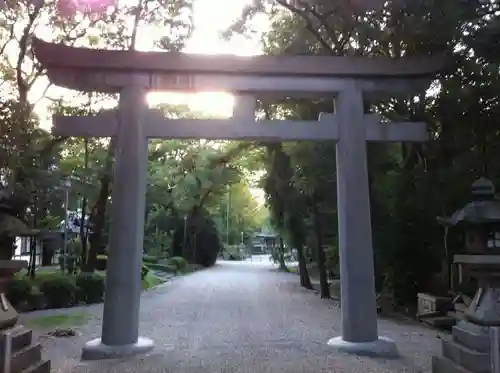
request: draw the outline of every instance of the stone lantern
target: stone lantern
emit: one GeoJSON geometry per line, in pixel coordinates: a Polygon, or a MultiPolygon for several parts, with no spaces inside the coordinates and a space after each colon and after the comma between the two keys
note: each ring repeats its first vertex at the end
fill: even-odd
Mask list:
{"type": "Polygon", "coordinates": [[[50,373],[50,361],[43,360],[41,345],[32,341],[32,331],[18,324],[19,315],[6,296],[9,285],[16,273],[27,267],[28,263],[22,260],[13,260],[15,238],[25,236],[32,237],[37,235],[38,231],[30,229],[20,220],[11,214],[12,209],[8,202],[9,195],[0,189],[0,372],[7,372],[16,373],[20,372],[41,373],[50,373]]]}
{"type": "Polygon", "coordinates": [[[460,254],[454,255],[453,259],[454,263],[461,265],[468,274],[476,279],[478,283],[478,287],[474,297],[464,315],[464,319],[458,322],[452,329],[452,338],[442,340],[442,357],[434,357],[432,367],[434,373],[445,372],[460,372],[493,373],[490,363],[490,328],[500,326],[500,201],[495,195],[494,187],[491,181],[481,178],[472,185],[472,192],[473,200],[463,208],[457,211],[450,218],[439,218],[440,223],[449,227],[455,226],[463,228],[465,235],[465,250],[460,254]]]}

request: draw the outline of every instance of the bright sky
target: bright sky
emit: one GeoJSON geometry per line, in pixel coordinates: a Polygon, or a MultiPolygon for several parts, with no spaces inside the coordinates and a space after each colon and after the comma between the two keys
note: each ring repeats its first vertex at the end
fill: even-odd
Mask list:
{"type": "MultiPolygon", "coordinates": [[[[217,54],[252,55],[261,54],[260,40],[251,40],[243,36],[235,36],[229,41],[221,40],[220,33],[228,28],[240,15],[244,7],[252,2],[252,0],[194,0],[194,31],[184,51],[188,53],[217,54]]],[[[194,94],[184,94],[176,93],[156,92],[148,94],[148,101],[150,105],[162,103],[177,104],[187,104],[193,111],[221,117],[231,117],[234,100],[230,94],[219,92],[202,92],[194,94]]],[[[154,28],[144,27],[138,34],[138,50],[145,50],[152,49],[154,38],[150,35],[159,31],[154,28]]],[[[36,110],[42,119],[42,127],[49,129],[51,125],[47,106],[51,103],[44,99],[37,106],[36,110]]],[[[30,96],[35,100],[40,97],[47,83],[46,79],[41,79],[35,83],[30,96]]],[[[69,93],[56,87],[51,87],[49,95],[54,98],[60,96],[64,96],[69,93]]],[[[266,19],[260,19],[258,26],[264,31],[267,26],[266,19]]],[[[49,34],[50,29],[36,31],[43,38],[45,32],[49,34]]],[[[134,4],[137,0],[122,0],[134,4]]],[[[17,55],[17,51],[12,51],[13,55],[17,55]]]]}
{"type": "MultiPolygon", "coordinates": [[[[242,36],[236,36],[230,41],[221,40],[220,33],[228,28],[234,20],[238,18],[245,5],[251,4],[252,0],[194,0],[194,24],[195,28],[191,38],[186,45],[185,52],[192,53],[215,54],[252,55],[261,54],[260,40],[250,40],[242,36]]],[[[180,104],[187,104],[193,111],[221,117],[228,117],[232,115],[234,100],[230,94],[221,92],[204,92],[192,94],[186,94],[160,92],[148,94],[148,101],[151,106],[159,103],[180,104]]],[[[138,34],[138,50],[146,50],[152,47],[151,33],[156,31],[152,29],[147,29],[138,34]]],[[[44,99],[37,107],[37,111],[41,118],[48,116],[46,109],[48,101],[44,99]]],[[[259,202],[263,203],[263,191],[252,188],[251,192],[259,202]]],[[[47,82],[41,82],[34,85],[35,95],[39,97],[36,93],[40,93],[47,82]]],[[[42,122],[42,127],[51,127],[50,118],[42,122]]],[[[262,19],[262,32],[266,27],[266,21],[262,19]]],[[[134,0],[124,0],[134,2],[134,0]]]]}
{"type": "MultiPolygon", "coordinates": [[[[244,6],[250,4],[253,0],[194,0],[194,21],[195,29],[192,37],[187,44],[185,51],[189,53],[251,55],[261,54],[260,40],[250,40],[242,36],[235,37],[229,42],[220,39],[220,32],[225,30],[241,13],[244,6]]],[[[188,104],[192,110],[220,116],[231,116],[234,101],[231,95],[224,93],[205,93],[189,94],[191,95],[179,94],[151,93],[148,101],[152,104],[159,102],[179,103],[188,104]]]]}

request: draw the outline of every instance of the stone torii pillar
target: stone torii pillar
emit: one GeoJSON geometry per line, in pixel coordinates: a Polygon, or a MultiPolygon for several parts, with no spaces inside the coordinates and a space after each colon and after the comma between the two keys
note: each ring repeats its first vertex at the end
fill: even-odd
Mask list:
{"type": "MultiPolygon", "coordinates": [[[[398,351],[394,342],[378,335],[374,265],[374,258],[372,238],[366,142],[366,133],[363,124],[364,109],[363,92],[356,86],[355,82],[351,82],[346,90],[339,93],[335,102],[335,108],[339,121],[339,138],[336,151],[337,173],[337,197],[341,284],[341,297],[342,335],[328,341],[330,345],[349,352],[387,356],[398,356],[398,351]]],[[[405,131],[405,126],[399,126],[400,139],[408,141],[422,140],[426,130],[425,124],[421,129],[420,139],[405,131]]]]}
{"type": "Polygon", "coordinates": [[[330,340],[329,344],[344,351],[381,356],[395,356],[398,348],[391,341],[378,336],[366,150],[366,141],[427,141],[426,124],[418,123],[387,123],[375,114],[364,114],[363,99],[371,95],[383,96],[406,95],[427,88],[433,75],[441,66],[441,58],[423,58],[404,59],[340,57],[198,56],[179,54],[95,50],[69,47],[34,40],[35,56],[46,69],[52,83],[72,89],[113,93],[120,93],[119,113],[107,112],[98,117],[57,117],[54,122],[54,133],[65,136],[116,137],[117,158],[113,196],[112,221],[106,295],[101,339],[89,342],[83,349],[83,358],[121,357],[151,350],[152,341],[138,337],[139,301],[147,154],[146,138],[194,138],[238,140],[337,140],[337,178],[342,308],[342,336],[330,340]],[[232,120],[168,120],[154,111],[145,111],[144,95],[147,90],[186,91],[233,91],[239,98],[232,120]],[[335,113],[322,115],[318,121],[255,121],[255,96],[283,96],[306,97],[312,95],[335,98],[335,113]]]}
{"type": "Polygon", "coordinates": [[[129,85],[120,92],[119,108],[116,135],[115,163],[111,212],[111,223],[106,282],[106,289],[102,327],[102,338],[88,342],[82,352],[82,359],[93,359],[108,358],[147,352],[153,348],[153,341],[138,336],[139,324],[140,296],[142,289],[141,273],[146,194],[148,150],[147,141],[143,128],[144,113],[146,105],[144,88],[139,85],[129,85]]]}

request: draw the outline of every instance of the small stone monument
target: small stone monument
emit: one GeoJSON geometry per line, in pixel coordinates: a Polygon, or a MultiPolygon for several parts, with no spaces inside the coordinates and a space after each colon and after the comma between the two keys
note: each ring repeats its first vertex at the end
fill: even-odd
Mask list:
{"type": "MultiPolygon", "coordinates": [[[[32,331],[22,326],[17,324],[19,317],[18,313],[10,303],[5,294],[14,275],[28,265],[27,261],[17,260],[11,260],[13,248],[11,238],[21,235],[32,235],[33,233],[18,219],[4,212],[0,211],[0,372],[15,373],[50,373],[50,361],[46,361],[42,360],[42,352],[41,345],[37,343],[32,343],[32,331]]],[[[4,207],[0,199],[0,210],[4,207]]]]}
{"type": "Polygon", "coordinates": [[[472,185],[473,201],[457,211],[450,218],[439,218],[440,223],[447,226],[461,226],[465,231],[465,249],[462,254],[454,255],[454,263],[461,264],[468,273],[478,281],[478,288],[470,305],[464,314],[465,318],[452,328],[452,337],[442,341],[442,356],[434,356],[432,362],[432,372],[463,373],[471,372],[478,373],[497,373],[492,371],[490,363],[490,327],[500,327],[500,201],[495,195],[494,187],[491,181],[481,178],[472,185]]]}

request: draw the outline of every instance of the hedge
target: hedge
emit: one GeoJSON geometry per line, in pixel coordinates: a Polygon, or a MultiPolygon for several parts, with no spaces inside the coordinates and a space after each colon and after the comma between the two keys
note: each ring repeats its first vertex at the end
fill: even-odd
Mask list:
{"type": "Polygon", "coordinates": [[[21,311],[29,311],[48,308],[60,308],[71,307],[78,304],[89,304],[101,302],[104,298],[105,282],[105,277],[101,274],[91,274],[81,273],[76,276],[67,275],[60,273],[48,272],[50,273],[44,273],[32,280],[26,276],[15,276],[9,285],[6,296],[15,308],[21,311]]]}
{"type": "MultiPolygon", "coordinates": [[[[36,276],[34,280],[22,273],[17,274],[11,282],[6,293],[7,297],[14,307],[20,311],[29,311],[50,308],[63,308],[81,304],[90,304],[103,302],[105,293],[105,275],[101,273],[80,273],[76,276],[55,272],[40,271],[36,276]]],[[[184,259],[179,257],[161,261],[163,263],[158,263],[159,259],[151,256],[144,256],[143,261],[148,264],[142,264],[141,271],[141,278],[144,284],[151,269],[170,273],[185,272],[187,268],[187,263],[184,259]]],[[[98,255],[99,270],[106,270],[107,255],[98,255]]]]}

